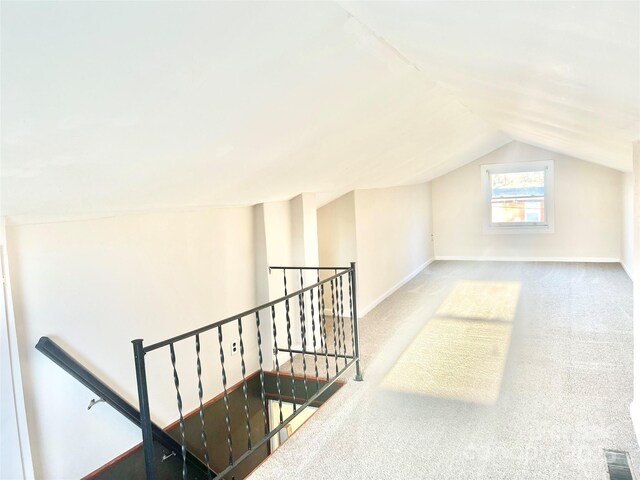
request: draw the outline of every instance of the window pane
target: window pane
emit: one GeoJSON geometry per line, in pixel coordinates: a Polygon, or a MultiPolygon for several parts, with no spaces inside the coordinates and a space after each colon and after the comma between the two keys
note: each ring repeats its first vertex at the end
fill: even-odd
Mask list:
{"type": "Polygon", "coordinates": [[[491,191],[491,223],[511,223],[528,222],[543,223],[545,219],[544,204],[545,182],[545,171],[529,171],[531,172],[490,173],[491,191]]]}

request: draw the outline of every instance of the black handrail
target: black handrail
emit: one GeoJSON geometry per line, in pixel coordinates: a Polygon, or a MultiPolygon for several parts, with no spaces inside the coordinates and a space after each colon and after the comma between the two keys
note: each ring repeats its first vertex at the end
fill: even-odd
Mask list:
{"type": "Polygon", "coordinates": [[[341,276],[350,270],[350,267],[341,267],[343,270],[324,280],[264,304],[259,306],[216,322],[182,334],[175,336],[163,341],[144,347],[144,352],[146,353],[151,351],[185,339],[234,321],[237,321],[238,318],[247,317],[253,315],[257,312],[264,310],[290,299],[296,298],[301,294],[305,293],[341,276]]]}
{"type": "Polygon", "coordinates": [[[269,266],[268,269],[281,270],[310,270],[314,271],[323,270],[347,270],[351,267],[340,266],[328,267],[307,267],[285,266],[269,266]]]}
{"type": "MultiPolygon", "coordinates": [[[[118,412],[137,426],[142,428],[140,413],[135,407],[98,378],[51,339],[43,335],[39,340],[36,346],[37,349],[86,387],[97,395],[118,412]]],[[[182,446],[156,424],[150,423],[150,433],[157,442],[177,455],[182,455],[182,446]]],[[[207,468],[199,459],[187,451],[187,459],[190,465],[197,469],[202,474],[207,475],[207,468]]],[[[210,472],[215,476],[215,472],[210,472]]]]}

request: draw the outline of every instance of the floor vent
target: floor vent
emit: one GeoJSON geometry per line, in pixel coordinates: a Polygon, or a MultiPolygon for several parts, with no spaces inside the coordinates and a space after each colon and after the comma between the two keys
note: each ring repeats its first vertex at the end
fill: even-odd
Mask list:
{"type": "Polygon", "coordinates": [[[627,452],[609,450],[605,450],[605,454],[610,480],[634,480],[630,465],[628,454],[627,452]]]}

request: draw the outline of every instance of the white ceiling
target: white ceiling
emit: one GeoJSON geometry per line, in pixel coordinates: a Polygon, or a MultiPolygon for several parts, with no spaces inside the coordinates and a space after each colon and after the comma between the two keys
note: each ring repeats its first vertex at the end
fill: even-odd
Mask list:
{"type": "Polygon", "coordinates": [[[623,170],[631,169],[631,142],[640,137],[640,11],[637,3],[498,2],[448,3],[271,3],[154,2],[2,3],[2,169],[2,214],[13,216],[55,217],[208,205],[245,205],[289,198],[301,192],[319,192],[324,200],[355,188],[381,187],[427,181],[515,139],[623,170]]]}
{"type": "Polygon", "coordinates": [[[465,106],[515,139],[566,153],[583,159],[626,170],[631,168],[631,142],[640,138],[640,2],[496,2],[406,3],[400,10],[388,2],[344,4],[353,15],[391,43],[428,76],[446,85],[465,106]]]}

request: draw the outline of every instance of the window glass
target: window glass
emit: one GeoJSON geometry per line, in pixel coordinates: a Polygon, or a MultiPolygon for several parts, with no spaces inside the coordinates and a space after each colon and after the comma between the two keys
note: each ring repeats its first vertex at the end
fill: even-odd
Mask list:
{"type": "Polygon", "coordinates": [[[545,171],[527,171],[525,172],[490,173],[491,201],[491,223],[505,223],[509,224],[520,223],[545,223],[545,171]]]}

